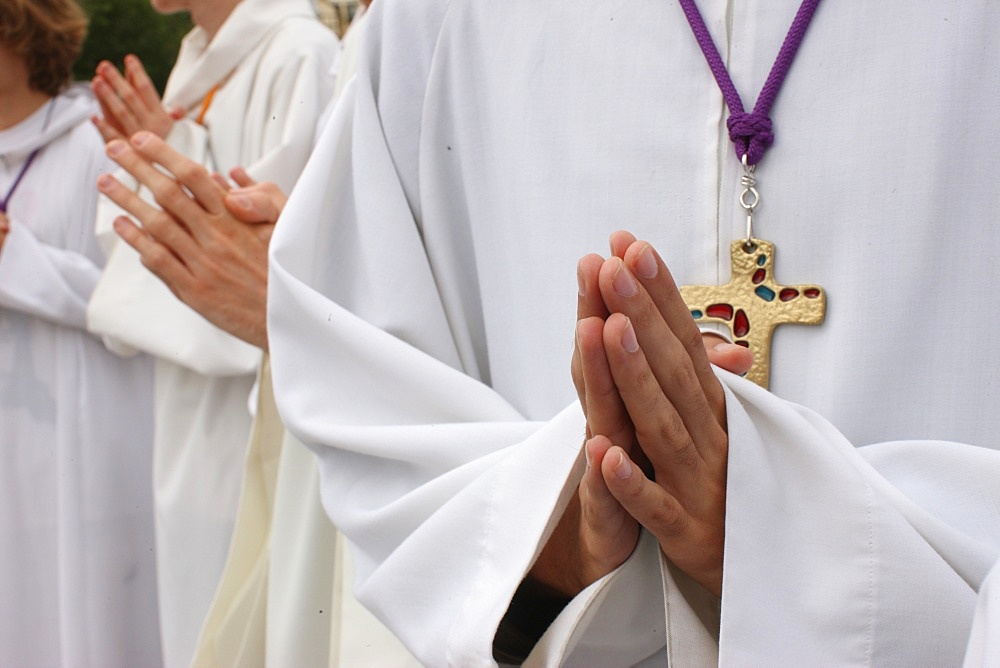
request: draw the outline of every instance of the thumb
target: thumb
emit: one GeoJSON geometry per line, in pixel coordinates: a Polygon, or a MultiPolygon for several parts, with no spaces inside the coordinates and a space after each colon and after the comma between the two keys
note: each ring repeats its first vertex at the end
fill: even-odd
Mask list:
{"type": "Polygon", "coordinates": [[[245,223],[274,223],[280,215],[284,202],[275,198],[273,194],[258,188],[250,189],[235,189],[227,194],[224,200],[226,207],[233,216],[245,223]]]}
{"type": "Polygon", "coordinates": [[[753,364],[753,354],[748,348],[727,342],[719,336],[709,333],[703,333],[702,339],[710,363],[736,375],[742,375],[748,372],[753,364]]]}

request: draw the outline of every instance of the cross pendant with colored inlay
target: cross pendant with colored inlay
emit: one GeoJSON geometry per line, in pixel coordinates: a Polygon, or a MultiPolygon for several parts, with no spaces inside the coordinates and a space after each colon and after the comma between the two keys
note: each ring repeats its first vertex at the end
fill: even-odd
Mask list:
{"type": "Polygon", "coordinates": [[[771,242],[755,239],[741,239],[731,242],[732,277],[728,284],[717,286],[685,286],[680,288],[680,293],[697,322],[718,322],[728,325],[734,342],[749,348],[754,354],[753,365],[745,377],[766,389],[769,383],[770,345],[774,329],[780,324],[822,324],[825,315],[826,295],[821,287],[814,285],[784,286],[777,283],[773,274],[775,248],[771,242]]]}

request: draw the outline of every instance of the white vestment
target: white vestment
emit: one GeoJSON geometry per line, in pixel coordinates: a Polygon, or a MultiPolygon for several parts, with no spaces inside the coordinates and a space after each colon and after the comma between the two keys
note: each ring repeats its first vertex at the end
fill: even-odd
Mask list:
{"type": "MultiPolygon", "coordinates": [[[[325,510],[356,547],[358,596],[426,664],[489,665],[494,631],[580,477],[585,427],[569,374],[576,306],[575,262],[586,252],[602,252],[613,229],[629,229],[660,249],[679,284],[726,283],[730,241],[745,234],[737,163],[725,130],[725,104],[680,8],[672,1],[413,0],[373,4],[358,73],[300,180],[271,244],[269,327],[275,393],[285,425],[320,455],[325,510]]],[[[679,665],[954,664],[997,641],[995,588],[981,586],[1000,554],[1000,428],[992,315],[1000,310],[997,252],[1000,69],[995,66],[1000,6],[984,1],[826,3],[820,7],[771,114],[778,138],[756,172],[762,197],[755,232],[777,244],[777,280],[824,285],[830,304],[822,327],[782,326],[773,338],[771,393],[724,373],[730,436],[725,571],[719,624],[718,603],[661,560],[647,534],[627,563],[574,598],[537,647],[532,660],[603,665],[672,661],[679,665]]],[[[795,0],[700,0],[699,5],[748,109],[764,81],[799,3],[795,0]]]]}
{"type": "Polygon", "coordinates": [[[42,147],[9,201],[10,231],[0,251],[0,510],[0,666],[157,666],[160,660],[156,602],[151,476],[153,438],[152,361],[144,356],[121,360],[85,330],[85,307],[105,261],[93,231],[97,177],[114,166],[105,156],[103,140],[88,120],[98,107],[86,88],[74,86],[17,125],[0,132],[0,196],[7,193],[33,150],[42,147]]]}
{"type": "MultiPolygon", "coordinates": [[[[261,351],[213,326],[174,297],[158,279],[142,267],[135,252],[115,237],[110,224],[120,211],[108,202],[98,221],[99,230],[115,244],[109,262],[88,309],[88,326],[117,350],[139,349],[156,355],[156,431],[155,484],[158,573],[164,653],[168,665],[187,665],[193,656],[198,634],[223,569],[233,527],[251,421],[248,403],[261,351]]],[[[337,48],[336,37],[318,21],[309,0],[242,0],[210,42],[199,27],[186,36],[164,95],[164,105],[187,108],[189,117],[175,124],[166,140],[185,155],[224,174],[235,166],[245,166],[253,179],[273,181],[290,191],[308,156],[317,119],[333,90],[328,72],[337,48]],[[209,95],[213,95],[202,125],[195,122],[209,95]]]]}
{"type": "MultiPolygon", "coordinates": [[[[234,666],[324,666],[389,665],[401,668],[416,663],[395,637],[354,599],[350,584],[352,568],[346,542],[323,511],[320,501],[318,464],[314,455],[282,427],[270,388],[270,375],[265,362],[260,384],[261,389],[247,457],[235,529],[225,570],[200,636],[194,662],[199,668],[234,666]]],[[[343,41],[331,70],[338,92],[353,77],[364,13],[360,9],[343,41]]],[[[323,115],[331,114],[337,92],[323,115]]]]}

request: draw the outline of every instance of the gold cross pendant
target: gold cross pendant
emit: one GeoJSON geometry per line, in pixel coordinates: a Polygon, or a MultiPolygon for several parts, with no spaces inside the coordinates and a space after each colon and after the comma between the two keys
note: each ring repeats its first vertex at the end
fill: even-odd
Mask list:
{"type": "Polygon", "coordinates": [[[753,353],[755,362],[745,377],[766,389],[769,383],[770,345],[774,329],[781,324],[822,324],[825,313],[826,299],[825,290],[815,285],[783,286],[776,282],[773,274],[775,247],[771,242],[755,239],[741,239],[731,242],[731,279],[728,284],[719,286],[685,286],[680,288],[680,293],[697,322],[718,322],[728,325],[734,342],[749,348],[753,353]]]}

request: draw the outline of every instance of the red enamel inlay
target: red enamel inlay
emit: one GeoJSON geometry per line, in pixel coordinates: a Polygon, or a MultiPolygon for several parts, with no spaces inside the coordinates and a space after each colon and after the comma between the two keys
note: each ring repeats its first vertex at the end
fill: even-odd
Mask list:
{"type": "Polygon", "coordinates": [[[820,294],[820,290],[817,288],[809,288],[804,291],[804,295],[808,298],[812,299],[817,298],[820,294]]]}
{"type": "Polygon", "coordinates": [[[742,340],[739,340],[735,341],[735,344],[743,347],[748,348],[750,347],[749,342],[742,340]]]}
{"type": "Polygon", "coordinates": [[[766,275],[766,269],[760,268],[753,274],[752,281],[754,285],[758,285],[765,279],[766,275]]]}
{"type": "Polygon", "coordinates": [[[732,319],[734,310],[732,306],[728,304],[714,304],[706,307],[706,315],[710,317],[728,320],[732,319]]]}
{"type": "Polygon", "coordinates": [[[733,328],[733,332],[736,337],[744,337],[750,332],[750,324],[747,316],[742,309],[736,312],[735,316],[735,320],[733,328]]]}
{"type": "Polygon", "coordinates": [[[790,301],[794,299],[799,295],[799,291],[794,288],[785,288],[780,291],[779,295],[779,299],[784,302],[790,301]]]}

